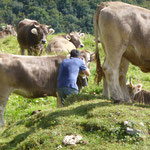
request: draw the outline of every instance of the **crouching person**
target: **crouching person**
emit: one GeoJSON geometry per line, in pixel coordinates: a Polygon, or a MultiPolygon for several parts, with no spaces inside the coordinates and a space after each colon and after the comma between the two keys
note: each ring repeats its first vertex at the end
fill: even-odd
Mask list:
{"type": "MultiPolygon", "coordinates": [[[[58,82],[57,88],[58,86],[58,97],[59,97],[61,102],[61,106],[65,105],[64,104],[64,101],[67,96],[73,94],[78,94],[79,90],[78,92],[77,79],[78,75],[80,71],[84,73],[87,77],[88,75],[89,77],[90,73],[89,69],[85,66],[84,62],[80,59],[80,51],[79,51],[75,49],[70,52],[70,57],[69,59],[65,59],[61,64],[59,70],[58,80],[57,84],[58,82]]],[[[58,107],[60,107],[59,105],[58,107]]]]}

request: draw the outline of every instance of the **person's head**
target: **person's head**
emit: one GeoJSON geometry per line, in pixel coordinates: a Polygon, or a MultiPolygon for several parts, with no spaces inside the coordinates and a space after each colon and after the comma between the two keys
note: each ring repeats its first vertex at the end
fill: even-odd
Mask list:
{"type": "Polygon", "coordinates": [[[78,58],[80,55],[80,51],[76,49],[73,49],[70,53],[70,57],[74,57],[78,58]]]}

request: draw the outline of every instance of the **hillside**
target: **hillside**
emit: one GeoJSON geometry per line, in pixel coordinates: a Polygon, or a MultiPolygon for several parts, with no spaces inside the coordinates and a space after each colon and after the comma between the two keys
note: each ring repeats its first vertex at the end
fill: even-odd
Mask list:
{"type": "MultiPolygon", "coordinates": [[[[113,104],[111,100],[105,99],[102,95],[102,82],[99,86],[95,84],[94,80],[95,76],[95,63],[91,63],[91,75],[89,78],[88,87],[85,87],[79,95],[68,97],[65,104],[66,107],[60,109],[56,108],[56,98],[50,97],[31,99],[27,99],[11,93],[6,109],[4,117],[5,119],[5,127],[0,128],[0,150],[25,150],[29,149],[36,150],[53,150],[57,149],[66,150],[72,149],[77,150],[113,150],[117,149],[122,150],[148,150],[150,147],[150,106],[136,103],[132,104],[121,104],[117,105],[113,104]],[[71,145],[65,146],[62,142],[65,135],[78,134],[82,136],[82,140],[75,146],[71,145]],[[126,131],[133,128],[133,132],[126,131]],[[38,113],[32,114],[35,110],[38,113]]],[[[150,90],[150,73],[145,74],[140,71],[137,67],[130,65],[127,77],[132,77],[133,84],[142,83],[144,89],[150,90]]],[[[19,50],[19,46],[15,37],[9,36],[0,40],[0,48],[1,52],[5,53],[20,54],[19,50]]],[[[85,47],[84,49],[94,52],[95,48],[94,37],[87,33],[83,41],[85,47]]],[[[102,60],[104,59],[102,50],[100,50],[102,60]]],[[[54,35],[49,35],[48,40],[50,40],[54,35]]]]}
{"type": "MultiPolygon", "coordinates": [[[[30,149],[35,150],[52,150],[60,148],[57,147],[62,147],[60,149],[65,150],[73,149],[76,150],[80,149],[85,150],[105,150],[115,150],[116,148],[122,150],[136,150],[134,149],[143,150],[148,150],[150,147],[149,129],[150,127],[149,121],[150,122],[149,116],[150,114],[149,107],[144,106],[140,105],[113,105],[109,100],[105,100],[100,96],[90,95],[81,95],[76,98],[78,101],[80,98],[80,102],[77,102],[67,107],[60,109],[52,108],[49,104],[49,109],[46,105],[42,107],[42,111],[32,116],[28,108],[22,110],[19,115],[20,119],[9,124],[3,129],[0,130],[0,149],[3,150],[15,149],[19,150],[23,149],[24,150],[30,149]],[[80,143],[75,146],[71,145],[65,146],[62,142],[65,136],[73,134],[77,134],[82,136],[80,143]],[[126,133],[126,127],[123,123],[126,121],[130,122],[132,128],[136,130],[141,130],[141,133],[136,133],[132,135],[126,133]]],[[[28,102],[28,106],[33,105],[31,102],[28,102]]],[[[38,105],[41,105],[40,101],[38,105]]],[[[35,109],[39,109],[38,107],[35,109]]]]}

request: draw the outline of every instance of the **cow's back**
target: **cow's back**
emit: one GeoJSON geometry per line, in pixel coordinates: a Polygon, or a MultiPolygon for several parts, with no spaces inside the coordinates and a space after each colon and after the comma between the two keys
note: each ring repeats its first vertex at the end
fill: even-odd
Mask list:
{"type": "Polygon", "coordinates": [[[57,36],[50,40],[48,45],[46,49],[46,51],[50,53],[69,52],[73,49],[76,49],[75,45],[71,42],[65,38],[65,35],[59,35],[61,36],[57,36]]]}
{"type": "Polygon", "coordinates": [[[105,51],[110,48],[115,46],[117,47],[120,43],[124,45],[124,49],[126,49],[123,56],[133,64],[140,67],[140,69],[144,72],[149,72],[150,70],[150,53],[149,49],[150,45],[150,41],[147,39],[150,39],[150,34],[148,34],[150,31],[150,26],[149,28],[150,20],[150,10],[121,2],[105,2],[100,4],[96,11],[94,20],[95,22],[95,33],[97,36],[97,40],[96,38],[97,42],[99,37],[101,42],[104,47],[105,51]],[[112,44],[110,44],[111,42],[112,40],[112,44]]]}
{"type": "Polygon", "coordinates": [[[59,66],[64,58],[66,57],[64,56],[57,56],[49,57],[45,56],[37,57],[31,56],[27,57],[10,55],[5,55],[1,56],[0,57],[0,75],[4,77],[5,77],[3,83],[4,84],[6,84],[14,89],[14,92],[25,97],[32,98],[48,96],[56,96],[57,86],[57,79],[59,66]]]}

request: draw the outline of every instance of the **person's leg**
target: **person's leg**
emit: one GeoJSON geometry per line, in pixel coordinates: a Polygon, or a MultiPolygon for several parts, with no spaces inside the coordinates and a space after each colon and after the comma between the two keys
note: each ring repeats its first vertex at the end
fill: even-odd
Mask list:
{"type": "Polygon", "coordinates": [[[64,101],[67,96],[73,94],[78,94],[78,90],[72,88],[68,88],[67,87],[63,88],[59,88],[58,90],[58,94],[61,101],[62,105],[64,105],[64,101]]]}
{"type": "Polygon", "coordinates": [[[64,88],[64,93],[66,97],[69,95],[74,94],[78,94],[78,90],[71,88],[64,88]]]}
{"type": "Polygon", "coordinates": [[[64,90],[64,88],[59,88],[58,90],[58,94],[61,101],[62,105],[64,105],[64,100],[66,97],[64,90]]]}

